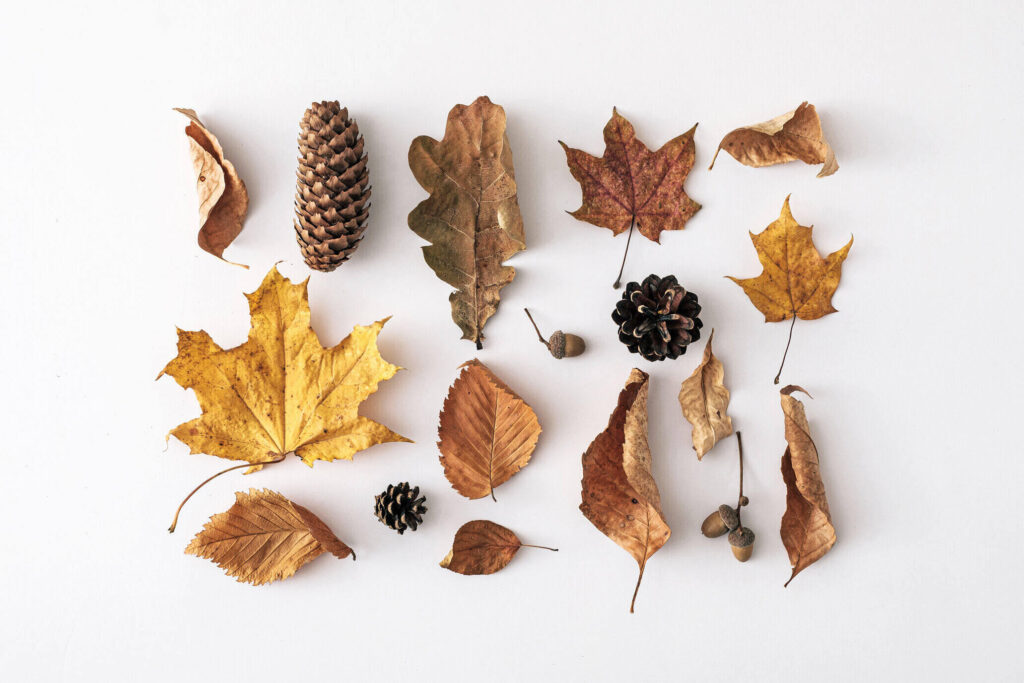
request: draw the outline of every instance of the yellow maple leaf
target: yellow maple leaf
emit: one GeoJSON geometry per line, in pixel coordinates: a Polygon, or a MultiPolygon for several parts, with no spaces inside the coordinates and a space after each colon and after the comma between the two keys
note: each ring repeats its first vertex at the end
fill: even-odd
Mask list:
{"type": "Polygon", "coordinates": [[[387,319],[354,328],[351,334],[334,347],[324,348],[310,326],[307,282],[292,284],[273,267],[256,292],[246,295],[250,305],[251,327],[247,342],[232,349],[221,349],[205,331],[178,331],[178,354],[160,373],[172,376],[182,387],[194,389],[203,415],[172,429],[171,434],[189,446],[192,452],[255,463],[252,472],[293,452],[311,467],[315,460],[351,459],[355,453],[378,443],[411,441],[380,424],[357,414],[360,404],[400,368],[383,360],[376,345],[377,336],[387,319]]]}

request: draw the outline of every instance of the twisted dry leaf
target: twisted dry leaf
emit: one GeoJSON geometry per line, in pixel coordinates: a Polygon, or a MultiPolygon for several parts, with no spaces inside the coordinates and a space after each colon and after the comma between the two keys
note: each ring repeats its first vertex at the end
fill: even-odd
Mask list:
{"type": "Polygon", "coordinates": [[[439,565],[443,568],[464,575],[492,574],[506,567],[521,547],[531,547],[557,551],[557,549],[526,544],[522,544],[516,534],[507,528],[487,520],[476,520],[464,524],[456,533],[452,548],[439,565]]]}
{"type": "Polygon", "coordinates": [[[341,559],[355,555],[351,548],[337,538],[323,522],[307,509],[290,501],[280,494],[269,490],[250,489],[248,493],[236,492],[236,501],[226,512],[214,515],[186,548],[185,553],[211,560],[239,581],[257,585],[288,578],[304,565],[326,551],[341,559]]]}
{"type": "Polygon", "coordinates": [[[720,150],[725,150],[742,164],[753,167],[761,167],[799,160],[811,165],[824,164],[817,177],[829,176],[836,172],[839,167],[833,151],[823,134],[820,121],[814,106],[804,102],[796,109],[767,121],[753,125],[739,128],[727,134],[721,142],[709,168],[710,171],[720,150]]]}
{"type": "Polygon", "coordinates": [[[797,574],[824,556],[836,542],[836,534],[832,522],[819,467],[819,455],[810,434],[803,404],[790,395],[796,391],[807,392],[799,386],[789,385],[781,390],[781,401],[785,419],[785,435],[788,446],[782,458],[781,469],[787,489],[787,506],[781,524],[781,536],[788,553],[792,570],[787,586],[797,574]]]}
{"type": "Polygon", "coordinates": [[[591,444],[583,456],[582,502],[580,508],[588,520],[603,533],[632,555],[639,565],[639,575],[630,606],[631,613],[648,559],[667,542],[671,532],[662,514],[659,491],[651,473],[651,455],[647,440],[647,416],[648,374],[633,368],[624,389],[620,392],[618,403],[609,420],[608,426],[591,444]]]}
{"type": "Polygon", "coordinates": [[[456,491],[472,500],[490,495],[494,498],[494,489],[509,479],[528,463],[542,430],[533,409],[477,359],[464,363],[462,372],[451,387],[440,414],[439,438],[440,460],[446,476],[456,491]]]}
{"type": "Polygon", "coordinates": [[[367,326],[356,326],[351,334],[333,348],[323,348],[311,326],[306,281],[294,285],[272,267],[258,290],[248,296],[252,324],[247,342],[226,351],[217,345],[205,331],[178,331],[178,354],[161,373],[171,375],[182,387],[195,390],[203,415],[177,427],[169,433],[188,445],[193,452],[253,463],[250,473],[293,452],[311,467],[315,460],[352,459],[354,453],[379,443],[409,440],[358,414],[359,405],[400,368],[382,359],[375,341],[387,318],[367,326]]]}
{"type": "Polygon", "coordinates": [[[191,160],[197,180],[197,191],[199,198],[200,230],[198,236],[198,245],[205,251],[223,260],[223,252],[241,232],[248,207],[248,194],[244,183],[238,175],[233,164],[224,157],[223,150],[218,140],[202,123],[194,110],[181,108],[174,109],[189,118],[190,122],[185,131],[189,139],[191,160]]]}
{"type": "Polygon", "coordinates": [[[705,347],[701,363],[687,379],[683,381],[678,398],[684,416],[692,426],[692,441],[699,461],[721,439],[733,433],[732,419],[726,413],[731,395],[724,384],[724,368],[720,360],[713,355],[712,346],[714,331],[712,330],[705,347]]]}
{"type": "MultiPolygon", "coordinates": [[[[776,322],[792,318],[789,336],[790,342],[795,319],[813,320],[838,311],[832,306],[831,299],[840,282],[842,265],[852,245],[853,236],[845,246],[823,259],[813,244],[812,228],[799,225],[791,214],[788,195],[779,218],[757,235],[749,233],[763,268],[762,274],[753,278],[740,279],[730,276],[726,276],[742,287],[751,302],[764,314],[766,322],[776,322]]],[[[778,384],[782,366],[774,381],[778,384]]],[[[787,340],[786,353],[790,346],[787,340]]]]}
{"type": "Polygon", "coordinates": [[[416,137],[409,150],[409,165],[418,182],[431,195],[409,214],[408,223],[412,231],[432,244],[423,248],[425,260],[439,278],[457,289],[449,296],[453,319],[463,332],[462,338],[473,341],[481,349],[485,322],[496,312],[500,299],[500,290],[514,279],[515,269],[502,263],[526,247],[522,219],[519,211],[511,147],[505,131],[506,119],[504,109],[482,96],[468,106],[458,105],[449,112],[444,138],[440,141],[424,136],[416,137]]]}

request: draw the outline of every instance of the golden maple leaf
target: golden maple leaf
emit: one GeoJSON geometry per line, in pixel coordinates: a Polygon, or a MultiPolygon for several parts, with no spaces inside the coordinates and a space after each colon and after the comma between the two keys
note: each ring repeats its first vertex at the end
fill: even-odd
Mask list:
{"type": "Polygon", "coordinates": [[[324,349],[310,325],[307,282],[292,284],[273,267],[256,292],[247,295],[252,323],[247,342],[228,350],[220,348],[205,331],[178,331],[178,354],[161,373],[171,375],[183,388],[194,390],[204,414],[171,430],[171,434],[189,446],[192,452],[255,463],[252,472],[293,452],[311,467],[315,460],[351,459],[356,452],[380,443],[411,441],[380,424],[357,414],[360,404],[400,368],[383,360],[375,341],[387,318],[366,326],[356,326],[351,334],[336,346],[324,349]]]}

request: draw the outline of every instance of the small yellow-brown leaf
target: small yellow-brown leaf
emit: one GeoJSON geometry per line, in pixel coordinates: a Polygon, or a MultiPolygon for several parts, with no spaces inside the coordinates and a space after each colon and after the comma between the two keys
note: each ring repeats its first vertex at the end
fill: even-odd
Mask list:
{"type": "Polygon", "coordinates": [[[257,585],[288,578],[304,565],[326,551],[341,559],[355,555],[351,548],[337,538],[319,518],[307,509],[290,501],[280,494],[269,490],[250,489],[248,493],[236,492],[236,502],[225,512],[214,515],[186,548],[186,553],[211,560],[239,581],[257,585]]]}
{"type": "Polygon", "coordinates": [[[727,414],[730,394],[724,383],[724,367],[720,360],[713,355],[712,346],[714,331],[712,330],[705,347],[702,360],[690,377],[683,381],[678,398],[684,416],[692,426],[692,442],[699,461],[720,440],[733,433],[732,419],[727,414]]]}
{"type": "Polygon", "coordinates": [[[191,120],[185,131],[189,139],[191,158],[194,170],[199,201],[199,224],[198,244],[203,250],[223,260],[223,252],[241,232],[248,208],[248,195],[245,185],[231,162],[226,159],[217,137],[202,124],[195,111],[189,109],[174,109],[191,120]]]}
{"type": "Polygon", "coordinates": [[[788,553],[792,571],[786,586],[799,573],[825,555],[836,542],[836,533],[832,522],[819,467],[819,456],[809,431],[809,427],[802,403],[790,395],[795,391],[807,392],[800,387],[791,384],[780,391],[781,401],[785,419],[785,435],[788,445],[781,462],[782,475],[787,488],[787,506],[781,524],[781,536],[788,553]]]}
{"type": "Polygon", "coordinates": [[[742,164],[753,167],[761,167],[799,160],[811,165],[824,164],[817,177],[828,176],[836,172],[839,167],[833,151],[825,137],[814,105],[803,102],[797,109],[764,122],[736,129],[725,136],[721,142],[709,169],[713,167],[718,151],[725,150],[742,164]]]}
{"type": "Polygon", "coordinates": [[[494,489],[509,479],[528,463],[542,430],[533,409],[477,359],[464,363],[462,372],[451,387],[440,414],[439,439],[440,460],[446,476],[456,491],[470,499],[477,499],[490,495],[494,499],[494,489]]]}
{"type": "MultiPolygon", "coordinates": [[[[524,546],[514,532],[507,528],[487,520],[474,520],[463,525],[456,533],[452,548],[439,565],[443,568],[464,575],[492,574],[506,567],[521,547],[542,547],[540,546],[524,546]]],[[[550,548],[542,548],[549,550],[557,550],[550,548]]]]}

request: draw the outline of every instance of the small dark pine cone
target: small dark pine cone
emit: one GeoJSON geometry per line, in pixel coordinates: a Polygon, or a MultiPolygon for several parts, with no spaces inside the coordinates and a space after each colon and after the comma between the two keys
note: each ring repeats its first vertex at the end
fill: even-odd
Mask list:
{"type": "Polygon", "coordinates": [[[419,496],[419,487],[410,488],[408,481],[395,485],[391,485],[375,498],[375,515],[384,524],[402,534],[407,528],[415,531],[422,522],[422,515],[428,510],[423,504],[426,498],[419,496]]]}
{"type": "Polygon", "coordinates": [[[687,345],[699,339],[702,323],[698,316],[701,310],[696,293],[688,291],[679,284],[675,276],[659,277],[652,274],[639,283],[635,282],[628,283],[620,301],[616,305],[611,317],[619,327],[618,338],[631,351],[650,361],[660,361],[666,358],[674,359],[685,353],[687,345]]]}

